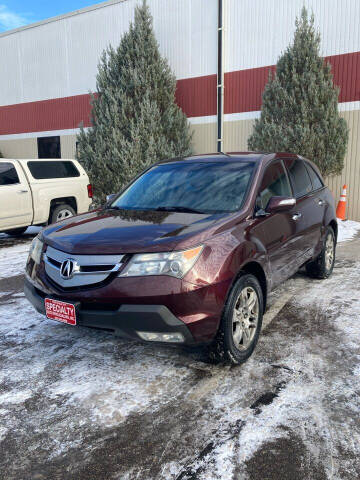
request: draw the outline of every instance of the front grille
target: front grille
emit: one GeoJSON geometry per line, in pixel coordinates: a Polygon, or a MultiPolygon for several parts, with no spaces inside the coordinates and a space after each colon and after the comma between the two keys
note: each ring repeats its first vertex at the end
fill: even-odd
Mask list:
{"type": "Polygon", "coordinates": [[[80,287],[93,286],[101,284],[111,276],[115,276],[123,265],[124,255],[85,255],[69,254],[48,246],[44,255],[45,271],[50,280],[56,285],[67,291],[72,289],[76,290],[80,287]],[[62,268],[67,261],[71,261],[71,269],[62,269],[62,268]]]}
{"type": "Polygon", "coordinates": [[[54,259],[50,257],[47,257],[47,260],[52,264],[60,269],[61,265],[61,262],[59,262],[54,259]]]}
{"type": "Polygon", "coordinates": [[[112,265],[102,265],[90,266],[92,265],[85,266],[81,266],[80,269],[81,272],[92,272],[105,271],[109,271],[113,270],[116,265],[114,264],[110,264],[112,265]]]}

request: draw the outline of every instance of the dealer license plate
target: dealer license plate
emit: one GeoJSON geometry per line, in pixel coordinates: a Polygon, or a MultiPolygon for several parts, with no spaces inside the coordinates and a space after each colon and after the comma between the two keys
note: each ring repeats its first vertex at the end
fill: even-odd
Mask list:
{"type": "Polygon", "coordinates": [[[47,318],[65,323],[71,325],[76,325],[76,312],[75,305],[57,300],[48,298],[45,298],[45,304],[46,314],[47,318]]]}

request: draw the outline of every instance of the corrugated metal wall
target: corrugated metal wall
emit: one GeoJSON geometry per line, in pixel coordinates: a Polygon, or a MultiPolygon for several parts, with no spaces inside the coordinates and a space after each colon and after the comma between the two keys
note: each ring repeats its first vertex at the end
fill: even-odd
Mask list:
{"type": "MultiPolygon", "coordinates": [[[[26,28],[14,33],[0,36],[0,64],[12,75],[0,75],[0,105],[7,105],[80,95],[95,90],[95,79],[100,55],[109,43],[117,47],[123,34],[128,30],[129,24],[133,19],[134,9],[139,0],[125,0],[46,23],[30,28],[26,28]]],[[[217,0],[147,0],[154,18],[154,28],[161,51],[169,60],[178,79],[186,79],[216,74],[216,59],[217,39],[215,34],[217,26],[217,0]]]]}
{"type": "MultiPolygon", "coordinates": [[[[75,135],[80,121],[89,122],[88,90],[95,90],[95,80],[99,55],[108,44],[117,45],[133,17],[134,8],[139,0],[114,0],[37,25],[0,35],[0,63],[3,73],[0,77],[0,148],[6,156],[37,156],[36,136],[61,135],[62,155],[73,155],[75,151],[75,135]]],[[[279,56],[292,39],[295,27],[295,17],[300,14],[303,5],[314,12],[316,25],[322,37],[322,55],[328,58],[333,67],[335,81],[340,87],[340,109],[350,128],[350,140],[344,171],[341,177],[327,180],[338,199],[343,182],[349,186],[349,217],[360,221],[360,135],[359,126],[360,104],[360,0],[224,0],[225,89],[224,110],[224,150],[233,151],[246,150],[248,137],[261,107],[261,94],[266,83],[269,69],[273,69],[279,56]]],[[[199,153],[216,151],[217,0],[148,0],[154,19],[154,27],[161,51],[168,59],[178,79],[177,100],[190,119],[194,132],[194,148],[199,153]]]]}
{"type": "Polygon", "coordinates": [[[346,111],[341,112],[341,114],[346,120],[350,129],[350,134],[347,153],[345,159],[345,165],[342,174],[336,177],[328,178],[327,182],[338,202],[342,190],[342,186],[346,184],[348,188],[348,195],[347,214],[348,218],[360,221],[360,105],[358,110],[346,111]]]}
{"type": "Polygon", "coordinates": [[[278,58],[292,40],[295,27],[295,17],[299,15],[304,4],[315,17],[315,23],[321,34],[321,54],[328,58],[333,67],[334,79],[335,83],[340,86],[339,108],[343,117],[347,120],[350,130],[348,150],[342,175],[336,178],[326,179],[338,201],[343,183],[348,184],[348,217],[360,221],[360,24],[360,0],[226,0],[225,52],[225,106],[224,149],[228,151],[238,151],[247,150],[247,139],[252,130],[254,119],[259,116],[261,105],[261,94],[268,77],[269,70],[274,68],[278,58]]]}

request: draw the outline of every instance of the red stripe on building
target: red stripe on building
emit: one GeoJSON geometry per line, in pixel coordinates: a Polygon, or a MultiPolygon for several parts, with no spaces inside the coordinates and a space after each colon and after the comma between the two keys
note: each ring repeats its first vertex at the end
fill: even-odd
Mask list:
{"type": "Polygon", "coordinates": [[[270,70],[275,72],[275,66],[263,67],[226,73],[224,80],[225,87],[224,108],[224,113],[227,114],[253,111],[260,110],[262,99],[262,93],[268,80],[270,70]]]}
{"type": "Polygon", "coordinates": [[[91,110],[90,103],[90,96],[87,94],[42,101],[32,102],[0,107],[0,135],[35,132],[78,128],[82,121],[86,127],[90,125],[90,114],[91,110]]]}
{"type": "MultiPolygon", "coordinates": [[[[90,96],[87,94],[55,99],[4,106],[0,107],[0,135],[71,129],[78,128],[81,123],[86,127],[90,125],[90,96]]],[[[216,75],[200,77],[178,80],[176,92],[176,100],[188,117],[194,117],[216,115],[216,75]]]]}
{"type": "MultiPolygon", "coordinates": [[[[82,123],[86,126],[90,125],[90,96],[86,94],[56,99],[5,106],[0,107],[0,135],[72,129],[77,128],[82,123]]],[[[275,66],[263,67],[225,73],[225,93],[224,112],[227,114],[254,111],[260,110],[262,93],[268,78],[269,70],[275,70],[275,66]]],[[[188,117],[198,117],[216,115],[216,75],[207,76],[178,80],[176,94],[176,100],[188,117]]],[[[360,52],[325,57],[331,63],[334,76],[334,83],[340,87],[339,102],[345,102],[356,101],[360,100],[360,52]]]]}
{"type": "MultiPolygon", "coordinates": [[[[225,90],[224,113],[228,114],[253,111],[257,111],[261,109],[262,99],[262,93],[267,82],[270,70],[275,72],[275,66],[262,67],[232,72],[225,74],[225,90]]],[[[351,53],[324,57],[331,64],[335,85],[340,86],[339,102],[343,102],[356,101],[360,100],[360,52],[351,53]]]]}
{"type": "Polygon", "coordinates": [[[177,82],[176,97],[176,101],[188,117],[196,117],[216,115],[217,111],[217,98],[216,93],[217,81],[217,77],[214,73],[214,75],[178,80],[177,82]]]}

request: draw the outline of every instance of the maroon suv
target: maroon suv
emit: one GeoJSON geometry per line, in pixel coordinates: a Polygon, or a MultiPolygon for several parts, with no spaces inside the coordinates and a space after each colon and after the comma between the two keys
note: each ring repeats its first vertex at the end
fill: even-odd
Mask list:
{"type": "Polygon", "coordinates": [[[99,328],[130,338],[146,341],[193,345],[208,343],[221,358],[237,363],[244,361],[252,353],[259,336],[268,292],[305,265],[309,275],[318,278],[327,278],[334,267],[337,226],[333,197],[326,187],[315,165],[300,156],[284,153],[237,153],[199,156],[162,162],[149,168],[102,208],[49,226],[33,241],[26,268],[25,294],[37,310],[50,318],[70,324],[99,328]]]}

